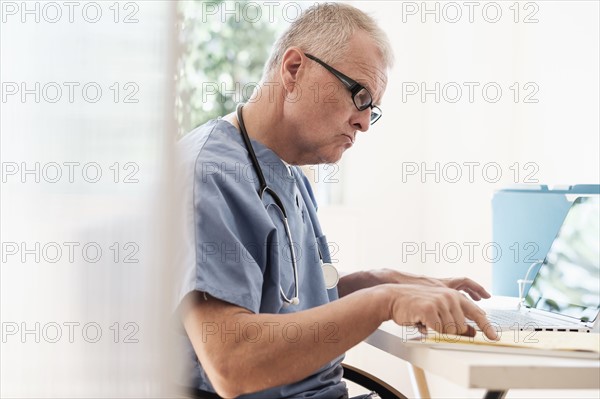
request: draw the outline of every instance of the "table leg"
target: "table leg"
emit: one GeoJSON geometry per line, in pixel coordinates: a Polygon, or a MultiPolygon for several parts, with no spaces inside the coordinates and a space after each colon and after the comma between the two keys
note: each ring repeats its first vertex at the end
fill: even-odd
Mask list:
{"type": "Polygon", "coordinates": [[[426,379],[424,371],[420,368],[410,364],[410,372],[413,388],[415,395],[415,397],[423,399],[426,398],[431,398],[426,379]]]}
{"type": "Polygon", "coordinates": [[[484,397],[484,399],[501,399],[505,398],[507,391],[487,391],[484,397]]]}

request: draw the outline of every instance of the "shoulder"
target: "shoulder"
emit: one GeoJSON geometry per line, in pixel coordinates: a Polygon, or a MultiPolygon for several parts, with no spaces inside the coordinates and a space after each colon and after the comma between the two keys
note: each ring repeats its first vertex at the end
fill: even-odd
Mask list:
{"type": "Polygon", "coordinates": [[[179,170],[193,171],[197,175],[203,176],[205,180],[211,176],[220,178],[227,176],[237,182],[241,180],[249,162],[246,149],[245,149],[239,132],[236,127],[224,120],[218,119],[207,122],[195,129],[180,139],[176,145],[176,153],[179,170]]]}
{"type": "Polygon", "coordinates": [[[176,147],[177,155],[180,162],[209,162],[213,161],[224,162],[237,162],[245,160],[245,153],[239,132],[235,127],[225,120],[217,119],[208,122],[198,127],[179,140],[176,147]]]}
{"type": "Polygon", "coordinates": [[[251,163],[239,132],[232,124],[222,119],[210,121],[184,136],[177,144],[178,173],[184,177],[185,184],[192,185],[196,199],[207,198],[219,198],[228,202],[242,202],[255,201],[256,199],[253,193],[257,193],[258,183],[252,171],[251,163]]]}

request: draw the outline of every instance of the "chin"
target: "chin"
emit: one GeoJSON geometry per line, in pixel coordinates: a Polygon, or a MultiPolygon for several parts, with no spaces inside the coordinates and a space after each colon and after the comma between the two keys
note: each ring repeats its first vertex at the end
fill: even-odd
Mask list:
{"type": "Polygon", "coordinates": [[[327,154],[323,155],[325,156],[319,157],[319,164],[331,164],[336,163],[341,160],[343,154],[345,150],[345,148],[337,152],[327,154]]]}

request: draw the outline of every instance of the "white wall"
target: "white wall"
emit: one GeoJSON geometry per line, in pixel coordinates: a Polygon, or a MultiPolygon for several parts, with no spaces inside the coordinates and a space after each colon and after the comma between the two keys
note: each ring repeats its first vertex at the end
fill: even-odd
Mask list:
{"type": "MultiPolygon", "coordinates": [[[[527,175],[543,184],[596,184],[600,183],[599,74],[599,3],[587,1],[553,1],[519,2],[519,23],[514,22],[513,2],[477,2],[471,24],[465,2],[456,2],[463,15],[457,23],[450,23],[456,16],[456,7],[445,2],[410,2],[367,1],[351,3],[373,14],[388,34],[394,48],[397,63],[389,75],[389,83],[382,107],[384,116],[368,133],[360,134],[354,147],[345,154],[334,188],[338,204],[320,209],[324,230],[339,249],[337,256],[341,268],[351,270],[384,266],[406,271],[439,276],[466,275],[491,288],[491,266],[480,248],[491,241],[491,198],[495,190],[517,183],[528,183],[527,175]],[[418,95],[403,97],[403,91],[413,83],[425,82],[428,90],[454,81],[464,88],[462,98],[454,104],[446,100],[455,98],[455,91],[449,91],[436,103],[433,95],[427,95],[424,102],[418,95]],[[446,166],[447,178],[436,182],[434,175],[407,175],[403,181],[402,171],[422,162],[431,170],[439,162],[441,171],[446,166]],[[503,94],[496,103],[485,101],[481,89],[487,83],[499,84],[503,94]],[[434,251],[421,262],[420,254],[408,255],[401,250],[412,243],[421,244],[434,251]],[[464,250],[455,264],[456,252],[442,253],[443,246],[456,242],[464,250]],[[500,167],[502,178],[494,183],[494,168],[482,175],[482,166],[494,163],[500,167]],[[536,103],[525,103],[522,95],[533,92],[527,82],[537,85],[536,103]],[[421,21],[423,6],[433,11],[436,4],[441,13],[438,23],[433,15],[425,15],[425,22],[421,21]],[[481,11],[487,6],[487,19],[494,19],[496,4],[503,14],[497,23],[487,22],[481,11]],[[472,103],[464,82],[479,82],[472,103]],[[518,81],[521,92],[520,100],[515,103],[510,87],[518,81]],[[479,162],[471,183],[465,162],[479,162]],[[462,164],[462,179],[452,184],[456,171],[452,163],[462,164]],[[478,243],[471,260],[464,242],[478,243]],[[515,180],[514,163],[519,162],[520,175],[515,180]],[[435,243],[439,243],[439,261],[434,256],[435,243]],[[529,15],[539,21],[534,23],[522,22],[529,15]]],[[[350,352],[350,358],[367,359],[369,369],[383,359],[366,350],[358,349],[350,352]]],[[[434,396],[453,396],[478,395],[447,386],[443,389],[431,389],[434,396]]],[[[568,392],[568,396],[586,395],[586,391],[568,392]]],[[[536,394],[521,390],[518,395],[523,397],[536,394]]],[[[495,93],[490,88],[489,101],[495,93]]]]}
{"type": "MultiPolygon", "coordinates": [[[[360,239],[360,252],[348,243],[347,250],[354,255],[344,259],[353,267],[392,265],[403,269],[441,275],[469,274],[489,285],[490,269],[480,251],[475,250],[476,258],[470,263],[466,251],[456,264],[436,263],[432,254],[423,265],[418,255],[402,257],[400,249],[405,242],[426,242],[428,248],[452,242],[475,241],[483,244],[491,240],[491,196],[495,190],[515,183],[564,184],[599,183],[598,67],[598,2],[536,2],[538,23],[513,23],[512,3],[498,3],[503,14],[499,22],[492,24],[483,19],[481,12],[486,2],[475,8],[473,24],[468,22],[467,7],[461,6],[463,17],[458,23],[445,22],[443,10],[446,3],[426,2],[431,10],[437,3],[441,14],[439,24],[429,14],[423,24],[419,15],[402,14],[414,5],[422,10],[421,2],[353,2],[375,16],[389,35],[396,55],[396,65],[389,75],[389,82],[383,105],[384,117],[366,134],[359,134],[357,144],[344,157],[335,189],[342,193],[341,206],[349,213],[340,213],[340,209],[322,210],[324,218],[351,215],[356,221],[356,239],[360,239]],[[418,94],[403,96],[403,86],[422,83],[429,89],[452,82],[463,87],[462,99],[455,103],[445,101],[456,95],[451,90],[436,103],[432,94],[422,102],[418,94]],[[489,82],[502,88],[500,100],[494,104],[483,99],[481,88],[489,82]],[[430,170],[439,162],[440,181],[436,183],[434,174],[401,175],[415,166],[422,170],[422,162],[430,170]],[[523,94],[532,92],[533,88],[522,89],[530,81],[540,88],[533,97],[538,103],[523,103],[523,94]],[[473,102],[469,102],[467,86],[463,82],[478,82],[473,102]],[[521,99],[515,104],[510,86],[519,82],[521,99]],[[469,182],[469,162],[474,162],[473,182],[469,182]],[[455,184],[456,165],[461,166],[462,177],[455,184]],[[503,178],[493,183],[499,166],[503,178]]],[[[328,223],[330,240],[340,241],[340,256],[344,256],[346,246],[337,236],[348,235],[346,227],[337,228],[338,223],[328,223]]],[[[534,10],[521,4],[521,18],[534,10]]],[[[489,18],[493,17],[492,8],[488,8],[489,18]]]]}

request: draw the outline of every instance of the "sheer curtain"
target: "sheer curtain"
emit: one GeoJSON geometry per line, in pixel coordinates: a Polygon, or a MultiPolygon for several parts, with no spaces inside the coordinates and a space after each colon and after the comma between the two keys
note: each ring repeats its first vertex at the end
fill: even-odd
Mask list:
{"type": "Polygon", "coordinates": [[[1,151],[2,173],[1,214],[2,261],[0,278],[2,331],[1,392],[3,397],[164,397],[171,364],[167,318],[171,308],[169,290],[171,251],[169,219],[170,144],[176,133],[173,116],[173,80],[176,55],[175,36],[175,1],[75,2],[2,2],[1,36],[1,151]]]}

